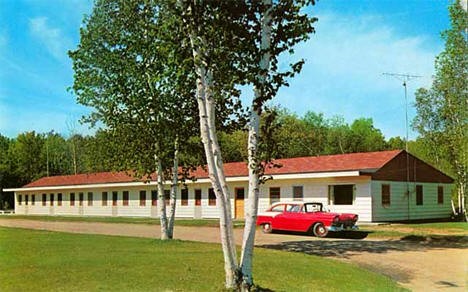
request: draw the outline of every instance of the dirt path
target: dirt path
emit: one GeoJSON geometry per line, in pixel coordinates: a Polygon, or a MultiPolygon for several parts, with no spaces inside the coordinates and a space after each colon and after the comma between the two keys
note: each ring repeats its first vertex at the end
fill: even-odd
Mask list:
{"type": "MultiPolygon", "coordinates": [[[[340,259],[388,276],[413,291],[466,291],[466,285],[468,269],[468,250],[465,246],[455,243],[418,243],[395,240],[356,240],[329,238],[325,239],[319,239],[307,236],[286,234],[265,234],[258,232],[256,236],[256,245],[261,247],[284,250],[340,259]]],[[[159,226],[140,224],[73,222],[50,222],[18,219],[12,220],[0,219],[0,226],[9,227],[16,227],[78,233],[99,234],[157,238],[159,234],[159,226]]],[[[196,227],[176,226],[174,235],[177,239],[219,243],[219,229],[211,227],[196,227]]],[[[241,243],[243,229],[234,229],[237,243],[241,243]]]]}

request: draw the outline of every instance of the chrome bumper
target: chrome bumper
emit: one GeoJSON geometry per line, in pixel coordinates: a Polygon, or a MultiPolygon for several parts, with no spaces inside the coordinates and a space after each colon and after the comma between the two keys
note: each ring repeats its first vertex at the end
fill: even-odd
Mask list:
{"type": "Polygon", "coordinates": [[[343,231],[354,231],[359,230],[359,227],[356,225],[354,225],[350,227],[336,226],[331,226],[327,227],[328,231],[336,232],[343,231]]]}

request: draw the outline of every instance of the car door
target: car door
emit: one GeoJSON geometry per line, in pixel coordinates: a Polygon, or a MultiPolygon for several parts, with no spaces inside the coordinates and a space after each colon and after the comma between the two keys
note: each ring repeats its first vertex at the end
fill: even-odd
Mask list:
{"type": "Polygon", "coordinates": [[[296,204],[287,205],[285,211],[282,217],[283,225],[283,230],[298,231],[303,231],[303,218],[301,210],[301,205],[296,204]]]}
{"type": "Polygon", "coordinates": [[[273,216],[272,217],[271,222],[273,230],[274,229],[283,229],[284,223],[284,214],[285,204],[280,204],[273,207],[268,211],[271,212],[278,213],[273,216]]]}

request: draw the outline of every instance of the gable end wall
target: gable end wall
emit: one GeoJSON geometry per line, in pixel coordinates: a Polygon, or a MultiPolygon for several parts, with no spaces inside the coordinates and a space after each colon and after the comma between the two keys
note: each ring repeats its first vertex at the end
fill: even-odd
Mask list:
{"type": "MultiPolygon", "coordinates": [[[[449,184],[453,183],[453,179],[425,162],[409,154],[409,182],[440,183],[449,184]]],[[[395,181],[406,182],[407,178],[407,167],[406,152],[403,151],[387,163],[381,168],[379,170],[372,174],[372,180],[381,181],[395,181]]]]}

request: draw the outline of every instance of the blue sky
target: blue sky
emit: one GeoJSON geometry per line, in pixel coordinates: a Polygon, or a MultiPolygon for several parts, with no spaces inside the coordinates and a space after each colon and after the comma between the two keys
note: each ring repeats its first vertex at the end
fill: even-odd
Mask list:
{"type": "MultiPolygon", "coordinates": [[[[413,93],[416,88],[429,86],[434,72],[434,57],[444,48],[439,32],[448,28],[447,1],[441,0],[368,0],[321,0],[310,11],[320,19],[316,25],[316,34],[312,35],[309,41],[298,46],[294,57],[283,57],[284,64],[302,57],[306,60],[302,73],[290,82],[290,87],[281,89],[273,103],[281,105],[301,115],[310,110],[323,113],[328,117],[341,114],[348,123],[359,117],[371,117],[387,138],[399,135],[404,137],[404,98],[401,84],[398,80],[382,76],[383,72],[409,73],[424,76],[409,83],[409,101],[414,101],[413,93]]],[[[90,110],[75,103],[75,97],[66,90],[73,82],[73,71],[66,51],[75,48],[79,41],[79,29],[84,15],[92,11],[92,0],[0,0],[0,133],[13,138],[20,132],[35,130],[43,133],[52,129],[67,135],[69,122],[77,120],[90,110]]],[[[84,125],[77,128],[83,134],[93,133],[84,125]]],[[[252,93],[246,92],[244,98],[247,102],[252,93]]],[[[414,116],[414,108],[410,105],[410,118],[414,116]]],[[[410,137],[416,137],[416,133],[410,131],[410,137]]]]}

